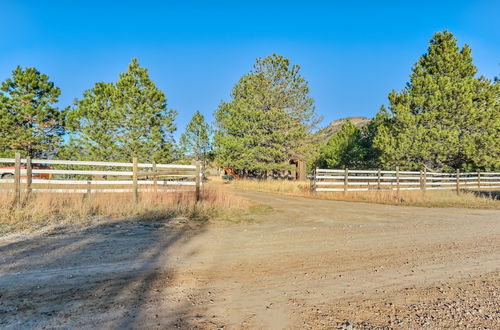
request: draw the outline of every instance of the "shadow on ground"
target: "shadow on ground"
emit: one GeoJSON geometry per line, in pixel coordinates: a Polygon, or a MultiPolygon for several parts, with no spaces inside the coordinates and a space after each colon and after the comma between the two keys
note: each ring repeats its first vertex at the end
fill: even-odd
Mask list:
{"type": "Polygon", "coordinates": [[[500,191],[498,190],[494,191],[490,190],[475,190],[477,191],[472,191],[475,196],[482,197],[486,197],[495,200],[500,200],[500,191]]]}
{"type": "Polygon", "coordinates": [[[15,242],[0,244],[0,328],[84,327],[89,328],[119,328],[160,326],[169,328],[177,326],[190,327],[190,320],[196,318],[197,311],[176,296],[169,295],[176,290],[170,287],[175,275],[176,260],[172,260],[170,249],[180,249],[194,237],[204,231],[205,223],[195,223],[194,227],[192,222],[176,223],[165,221],[125,221],[101,224],[77,231],[63,229],[55,233],[41,235],[15,242]]]}

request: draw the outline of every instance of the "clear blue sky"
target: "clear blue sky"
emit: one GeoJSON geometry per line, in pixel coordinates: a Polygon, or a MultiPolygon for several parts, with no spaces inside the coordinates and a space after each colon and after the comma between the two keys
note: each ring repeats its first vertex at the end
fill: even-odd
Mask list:
{"type": "Polygon", "coordinates": [[[447,29],[454,33],[461,45],[467,43],[472,47],[474,60],[481,74],[491,79],[500,73],[500,30],[499,25],[500,1],[246,1],[202,1],[4,1],[0,0],[0,80],[7,78],[15,66],[34,66],[48,75],[62,90],[61,105],[69,105],[97,81],[115,81],[119,73],[125,70],[132,57],[137,57],[142,65],[148,68],[152,78],[167,96],[169,106],[179,111],[177,137],[197,109],[210,118],[221,100],[227,100],[232,88],[242,74],[248,72],[257,57],[264,57],[274,52],[284,55],[302,67],[302,73],[309,82],[318,113],[324,116],[323,126],[337,118],[349,116],[373,116],[392,89],[401,90],[407,80],[412,65],[425,51],[434,32],[447,29]]]}

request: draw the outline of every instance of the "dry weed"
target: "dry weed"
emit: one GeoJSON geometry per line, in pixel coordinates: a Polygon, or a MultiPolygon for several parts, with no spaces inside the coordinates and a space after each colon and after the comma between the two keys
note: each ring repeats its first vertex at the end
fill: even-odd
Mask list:
{"type": "Polygon", "coordinates": [[[250,207],[248,202],[238,198],[232,193],[224,189],[207,187],[203,189],[201,202],[195,202],[194,192],[176,193],[141,193],[139,203],[134,203],[131,194],[110,193],[92,194],[33,193],[29,198],[24,197],[21,207],[13,207],[13,194],[0,194],[0,235],[20,231],[30,231],[44,227],[54,227],[71,225],[81,226],[98,221],[110,221],[128,219],[138,220],[159,219],[170,219],[176,217],[184,217],[197,220],[205,220],[250,207]]]}

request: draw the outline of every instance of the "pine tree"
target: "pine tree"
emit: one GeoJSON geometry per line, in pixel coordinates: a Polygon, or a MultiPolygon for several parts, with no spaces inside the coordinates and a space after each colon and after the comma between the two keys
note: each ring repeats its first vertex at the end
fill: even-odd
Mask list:
{"type": "Polygon", "coordinates": [[[483,77],[476,78],[476,67],[472,64],[471,49],[466,44],[461,50],[457,45],[457,41],[451,33],[446,31],[435,34],[427,51],[414,66],[407,87],[400,93],[393,91],[389,94],[389,109],[382,107],[378,116],[383,123],[379,128],[374,141],[375,147],[381,151],[380,161],[387,167],[398,165],[410,169],[418,169],[424,166],[433,170],[450,170],[455,168],[470,169],[476,168],[491,169],[500,168],[500,127],[499,86],[483,77]]]}
{"type": "Polygon", "coordinates": [[[18,66],[12,73],[12,77],[5,80],[1,85],[0,100],[0,153],[11,158],[15,152],[20,152],[25,155],[33,158],[47,156],[56,152],[60,146],[65,130],[66,109],[61,110],[54,106],[58,101],[60,90],[54,83],[50,81],[48,76],[39,72],[36,68],[29,68],[23,69],[18,66]]]}
{"type": "Polygon", "coordinates": [[[90,159],[101,160],[130,161],[131,157],[137,157],[142,161],[148,161],[167,162],[171,160],[173,152],[173,139],[172,134],[175,130],[174,120],[176,115],[175,111],[167,108],[166,98],[163,92],[156,87],[154,82],[150,80],[147,69],[141,67],[135,57],[128,67],[127,71],[119,75],[119,80],[115,83],[96,83],[93,89],[85,91],[82,99],[76,102],[76,107],[69,115],[69,121],[72,134],[72,145],[78,145],[83,157],[90,159]]]}
{"type": "Polygon", "coordinates": [[[181,135],[180,142],[181,149],[186,156],[193,157],[197,160],[205,163],[209,159],[212,148],[211,142],[212,130],[208,123],[206,123],[203,115],[198,111],[196,111],[186,128],[184,133],[181,135]]]}
{"type": "Polygon", "coordinates": [[[131,156],[123,157],[120,153],[120,146],[117,141],[116,137],[119,133],[121,125],[119,123],[121,118],[116,107],[117,92],[113,83],[97,82],[93,88],[84,92],[82,99],[75,102],[76,109],[70,112],[68,116],[68,127],[71,134],[71,138],[67,145],[61,150],[60,157],[99,160],[129,161],[131,156]]]}
{"type": "Polygon", "coordinates": [[[377,151],[373,147],[373,138],[376,131],[377,120],[373,120],[366,126],[359,128],[353,124],[347,119],[339,131],[334,134],[320,150],[318,158],[315,162],[315,166],[322,168],[340,168],[363,169],[374,168],[378,165],[377,161],[378,155],[377,151]]]}
{"type": "Polygon", "coordinates": [[[259,58],[250,73],[242,77],[234,88],[231,95],[232,99],[228,102],[222,102],[215,114],[218,129],[215,136],[217,151],[217,161],[222,165],[230,166],[243,171],[254,171],[261,172],[286,167],[288,160],[294,157],[304,158],[307,137],[309,132],[316,122],[316,117],[314,113],[313,99],[308,95],[309,89],[306,81],[300,74],[300,67],[296,65],[291,65],[290,61],[282,56],[274,54],[264,59],[259,58]]]}

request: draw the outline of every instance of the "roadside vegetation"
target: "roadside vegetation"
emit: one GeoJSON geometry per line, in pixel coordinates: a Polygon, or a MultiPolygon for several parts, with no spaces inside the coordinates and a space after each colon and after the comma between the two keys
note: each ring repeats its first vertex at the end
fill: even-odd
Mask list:
{"type": "MultiPolygon", "coordinates": [[[[0,157],[12,157],[18,151],[23,157],[110,161],[128,161],[135,156],[139,162],[180,163],[202,162],[203,168],[218,167],[241,178],[260,178],[277,177],[291,169],[291,164],[306,163],[310,172],[314,167],[359,169],[392,168],[399,166],[401,170],[460,171],[500,171],[500,83],[479,75],[472,57],[472,51],[466,43],[461,48],[452,33],[443,31],[434,34],[425,53],[418,58],[410,73],[410,79],[399,92],[393,90],[388,96],[388,104],[382,106],[376,115],[359,127],[347,120],[338,131],[327,137],[318,126],[322,119],[316,114],[314,100],[310,95],[309,84],[302,74],[301,67],[278,53],[258,58],[252,68],[235,83],[228,100],[222,101],[214,113],[216,124],[213,128],[199,110],[195,113],[178,142],[174,139],[177,111],[168,107],[166,94],[150,79],[149,71],[134,58],[116,82],[97,82],[69,107],[59,107],[59,98],[62,92],[48,76],[35,68],[18,66],[0,86],[0,157]]],[[[204,202],[197,204],[187,195],[144,195],[139,204],[130,203],[129,196],[100,196],[34,195],[21,208],[12,208],[9,195],[3,191],[0,195],[0,232],[38,228],[46,224],[86,222],[96,217],[170,218],[180,216],[196,219],[215,217],[223,210],[238,209],[243,203],[227,192],[205,190],[204,202]]],[[[324,193],[312,196],[307,182],[234,180],[230,185],[235,188],[328,199],[372,202],[402,205],[489,208],[498,208],[499,202],[487,197],[479,197],[473,192],[464,192],[458,196],[453,192],[377,192],[324,193]]]]}
{"type": "Polygon", "coordinates": [[[232,216],[236,216],[252,207],[251,203],[239,198],[229,191],[215,187],[203,189],[201,202],[194,202],[193,193],[141,193],[140,199],[137,204],[132,202],[129,194],[108,193],[84,195],[80,194],[41,193],[32,194],[20,207],[12,207],[12,196],[8,194],[0,194],[0,236],[11,233],[23,231],[30,232],[42,228],[50,230],[68,226],[79,227],[98,223],[128,220],[135,221],[185,219],[200,221],[206,221],[210,219],[224,219],[232,216]]]}
{"type": "MultiPolygon", "coordinates": [[[[234,180],[226,184],[227,186],[236,190],[274,193],[292,196],[320,199],[324,199],[353,202],[362,202],[409,206],[430,207],[452,207],[477,209],[481,208],[490,209],[500,209],[500,200],[495,192],[488,192],[462,191],[457,195],[456,191],[447,190],[422,192],[420,191],[400,191],[399,194],[395,191],[358,191],[343,193],[345,192],[327,192],[315,193],[310,190],[310,182],[274,180],[250,180],[234,180]]],[[[222,184],[222,180],[215,179],[211,182],[222,184]]]]}
{"type": "Polygon", "coordinates": [[[162,163],[200,161],[205,165],[229,168],[240,177],[255,177],[262,178],[280,173],[298,160],[306,163],[310,171],[315,167],[361,169],[392,168],[399,166],[401,170],[460,171],[500,171],[500,86],[498,78],[489,79],[481,75],[473,62],[472,49],[465,43],[462,47],[452,33],[446,30],[434,34],[426,50],[416,61],[410,72],[409,80],[401,89],[390,91],[387,105],[382,105],[373,118],[356,125],[347,120],[338,131],[327,134],[317,126],[322,122],[310,93],[309,83],[302,74],[300,65],[279,54],[258,58],[252,68],[236,82],[227,100],[222,101],[214,112],[215,126],[210,125],[211,120],[197,110],[178,142],[174,139],[177,111],[168,107],[166,94],[151,79],[147,68],[141,67],[138,60],[134,58],[116,82],[97,82],[69,107],[57,107],[62,92],[49,77],[35,68],[18,66],[0,86],[0,156],[12,158],[16,151],[31,157],[107,161],[128,161],[134,156],[140,161],[162,163]]]}

